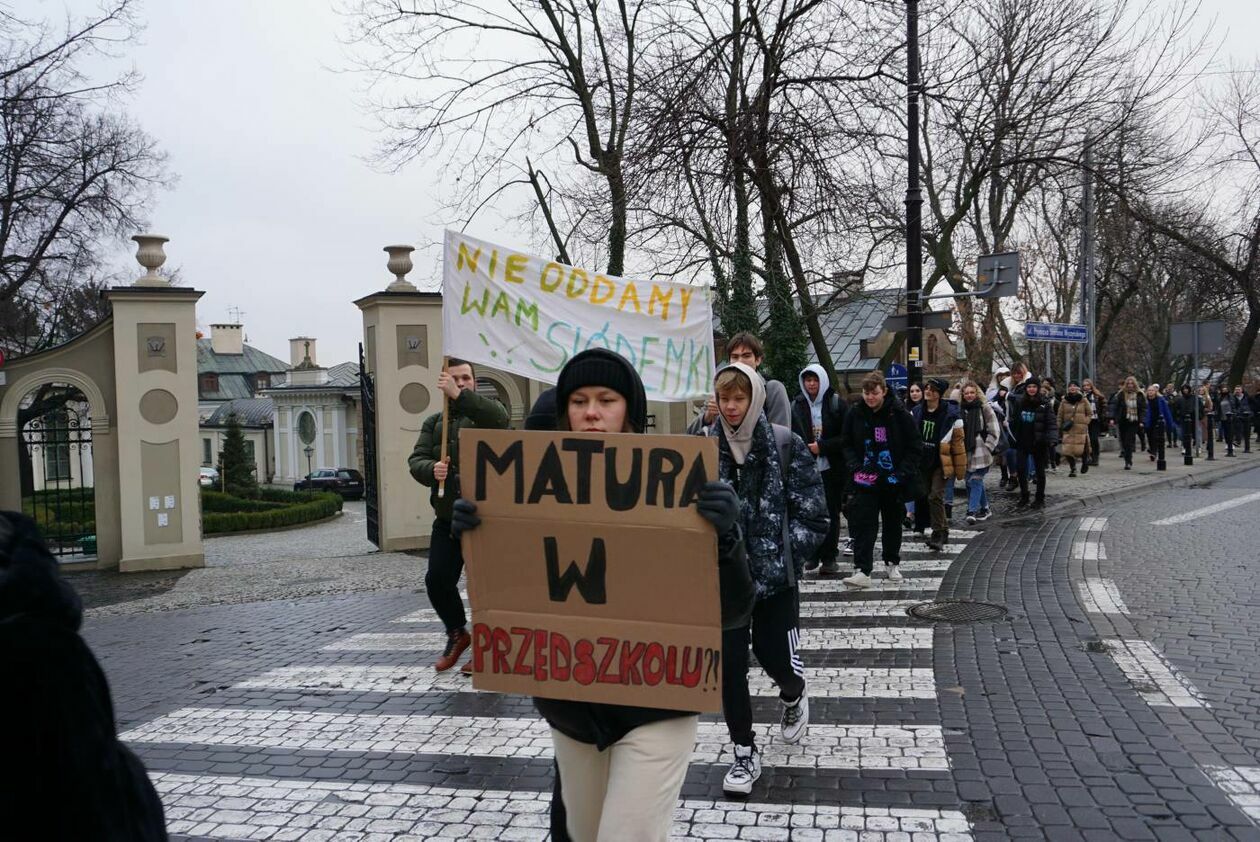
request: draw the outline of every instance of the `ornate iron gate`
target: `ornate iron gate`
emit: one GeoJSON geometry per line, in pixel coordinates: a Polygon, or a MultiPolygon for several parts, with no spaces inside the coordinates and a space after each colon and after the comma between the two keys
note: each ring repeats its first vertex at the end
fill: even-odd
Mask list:
{"type": "Polygon", "coordinates": [[[35,521],[51,552],[60,557],[72,556],[95,557],[96,551],[94,490],[89,483],[92,473],[92,438],[91,423],[80,395],[63,392],[63,401],[43,410],[40,414],[23,424],[21,434],[30,462],[29,467],[30,487],[23,491],[23,510],[35,521]]]}
{"type": "Polygon", "coordinates": [[[378,483],[376,454],[377,446],[375,394],[375,386],[373,377],[366,369],[363,345],[359,343],[359,378],[361,393],[361,402],[362,424],[364,495],[366,512],[367,538],[379,548],[380,544],[379,532],[378,483]]]}

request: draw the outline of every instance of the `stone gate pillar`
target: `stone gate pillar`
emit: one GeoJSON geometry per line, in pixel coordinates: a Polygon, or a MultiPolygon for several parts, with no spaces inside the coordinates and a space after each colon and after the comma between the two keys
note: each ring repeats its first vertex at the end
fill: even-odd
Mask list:
{"type": "Polygon", "coordinates": [[[138,261],[149,271],[130,286],[111,288],[106,294],[112,306],[117,405],[117,448],[120,477],[119,498],[122,528],[121,572],[204,567],[199,498],[198,395],[195,308],[202,291],[172,286],[155,271],[165,260],[162,245],[168,238],[154,235],[136,235],[138,261]]]}
{"type": "Polygon", "coordinates": [[[396,279],[383,291],[369,295],[354,302],[363,313],[365,365],[375,381],[376,431],[376,472],[378,483],[379,548],[383,551],[427,549],[433,520],[428,488],[417,483],[410,475],[407,463],[425,418],[443,406],[435,383],[442,366],[441,293],[420,291],[405,278],[412,267],[411,246],[388,246],[388,267],[396,279]]]}

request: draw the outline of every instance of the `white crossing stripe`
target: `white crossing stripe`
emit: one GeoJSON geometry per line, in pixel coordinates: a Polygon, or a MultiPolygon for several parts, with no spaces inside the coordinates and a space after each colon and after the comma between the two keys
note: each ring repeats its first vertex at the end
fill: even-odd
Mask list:
{"type": "MultiPolygon", "coordinates": [[[[942,577],[925,577],[905,578],[899,581],[892,581],[877,574],[873,575],[870,587],[859,591],[864,593],[888,591],[895,592],[910,590],[938,590],[942,581],[942,577]]],[[[854,589],[847,587],[840,581],[840,577],[821,579],[807,579],[799,581],[798,588],[802,594],[854,593],[854,589]]]]}
{"type": "Polygon", "coordinates": [[[1179,671],[1149,642],[1142,640],[1105,639],[1110,653],[1125,676],[1137,686],[1139,694],[1151,705],[1182,707],[1210,707],[1190,681],[1179,671]]]}
{"type": "MultiPolygon", "coordinates": [[[[931,628],[911,627],[871,627],[848,629],[832,629],[812,628],[802,629],[799,650],[857,649],[927,649],[932,647],[933,632],[931,628]]],[[[353,635],[324,647],[321,651],[344,652],[440,652],[448,638],[444,632],[428,633],[365,633],[353,635]]]]}
{"type": "Polygon", "coordinates": [[[1078,541],[1073,544],[1071,557],[1074,559],[1089,560],[1106,560],[1107,557],[1104,546],[1100,541],[1078,541]]]}
{"type": "Polygon", "coordinates": [[[1223,791],[1241,811],[1255,822],[1260,825],[1260,767],[1203,766],[1203,770],[1217,787],[1223,791]]]}
{"type": "Polygon", "coordinates": [[[1240,497],[1152,522],[1152,525],[1163,526],[1183,523],[1260,500],[1260,492],[1255,492],[1240,497]]]}
{"type": "Polygon", "coordinates": [[[1108,519],[1105,517],[1089,517],[1083,518],[1079,527],[1079,531],[1086,532],[1100,532],[1106,529],[1108,519]]]}
{"type": "Polygon", "coordinates": [[[848,602],[828,602],[806,601],[800,603],[799,618],[841,618],[872,617],[905,618],[907,608],[917,604],[923,600],[868,600],[848,602]]]}
{"type": "MultiPolygon", "coordinates": [[[[466,836],[481,826],[501,840],[542,839],[548,830],[551,792],[498,791],[393,783],[361,783],[150,772],[150,776],[163,803],[170,833],[205,838],[256,839],[287,839],[309,833],[320,838],[377,833],[422,838],[466,836]]],[[[690,840],[728,834],[738,826],[727,813],[754,816],[766,827],[813,829],[819,836],[828,831],[898,835],[907,838],[971,840],[970,826],[962,813],[954,810],[775,804],[687,799],[679,802],[672,840],[690,840]]]]}
{"type": "Polygon", "coordinates": [[[902,552],[932,553],[934,556],[951,555],[956,555],[960,553],[965,549],[966,545],[953,543],[946,544],[941,550],[931,550],[924,541],[919,540],[902,542],[902,552]]]}
{"type": "MultiPolygon", "coordinates": [[[[298,666],[273,669],[233,685],[239,689],[334,690],[342,691],[411,694],[440,690],[463,692],[476,692],[467,677],[454,670],[437,674],[429,664],[409,666],[373,665],[298,666]]],[[[935,698],[932,669],[835,667],[807,669],[808,693],[815,698],[871,697],[876,698],[935,698]]],[[[778,696],[778,689],[760,669],[752,668],[749,675],[750,693],[755,696],[778,696]]]]}
{"type": "MultiPolygon", "coordinates": [[[[906,608],[919,602],[918,600],[870,600],[853,602],[805,602],[801,604],[799,616],[803,618],[828,617],[840,618],[874,616],[904,616],[906,608]]],[[[436,613],[429,609],[420,609],[391,621],[395,623],[413,623],[434,622],[438,620],[436,613]]]]}
{"type": "MultiPolygon", "coordinates": [[[[548,724],[539,717],[522,718],[319,713],[311,711],[189,707],[180,709],[120,735],[126,742],[163,744],[176,743],[222,746],[253,746],[308,751],[336,751],[530,758],[551,758],[552,741],[548,724]]],[[[797,746],[767,739],[778,725],[762,726],[762,762],[776,768],[925,769],[949,769],[940,726],[829,725],[811,724],[807,737],[797,746]]],[[[729,762],[730,737],[724,722],[700,722],[692,763],[712,763],[729,762]]]]}
{"type": "Polygon", "coordinates": [[[1087,611],[1091,613],[1116,614],[1129,614],[1128,609],[1120,595],[1114,581],[1107,579],[1085,579],[1084,581],[1075,583],[1080,601],[1087,611]]]}

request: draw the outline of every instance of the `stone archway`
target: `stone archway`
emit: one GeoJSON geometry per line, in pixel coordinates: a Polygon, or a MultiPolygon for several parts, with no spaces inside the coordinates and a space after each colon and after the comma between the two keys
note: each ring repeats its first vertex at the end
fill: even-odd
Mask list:
{"type": "MultiPolygon", "coordinates": [[[[90,443],[92,506],[96,550],[94,561],[80,560],[76,565],[111,567],[118,565],[122,549],[117,429],[113,421],[116,410],[116,382],[113,364],[113,319],[107,320],[60,346],[41,353],[13,361],[4,368],[6,384],[0,395],[0,508],[22,511],[26,501],[30,510],[35,508],[35,500],[24,501],[22,485],[22,448],[30,447],[30,430],[25,438],[18,422],[22,401],[46,386],[64,384],[81,394],[87,405],[90,443]]],[[[64,546],[51,542],[56,551],[64,550],[64,546]]]]}

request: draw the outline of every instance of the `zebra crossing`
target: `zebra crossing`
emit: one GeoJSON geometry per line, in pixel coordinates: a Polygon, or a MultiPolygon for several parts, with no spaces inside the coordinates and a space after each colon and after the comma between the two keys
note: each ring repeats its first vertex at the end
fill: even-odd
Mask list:
{"type": "MultiPolygon", "coordinates": [[[[261,669],[191,706],[165,711],[121,734],[145,759],[166,808],[170,832],[175,838],[307,840],[467,839],[540,840],[548,838],[552,759],[549,731],[528,700],[477,691],[456,669],[437,675],[431,665],[446,639],[431,609],[419,608],[366,626],[348,625],[346,634],[280,668],[261,669]]],[[[971,826],[960,811],[942,731],[932,671],[932,628],[906,614],[906,607],[932,598],[954,558],[978,532],[959,530],[942,552],[930,552],[919,536],[906,536],[900,583],[885,579],[878,564],[873,588],[850,592],[835,578],[802,581],[799,655],[806,668],[812,716],[808,734],[797,746],[778,741],[778,691],[754,663],[750,681],[764,771],[747,802],[724,798],[720,783],[732,756],[722,717],[703,716],[673,827],[675,840],[738,839],[969,840],[971,826]]]]}

